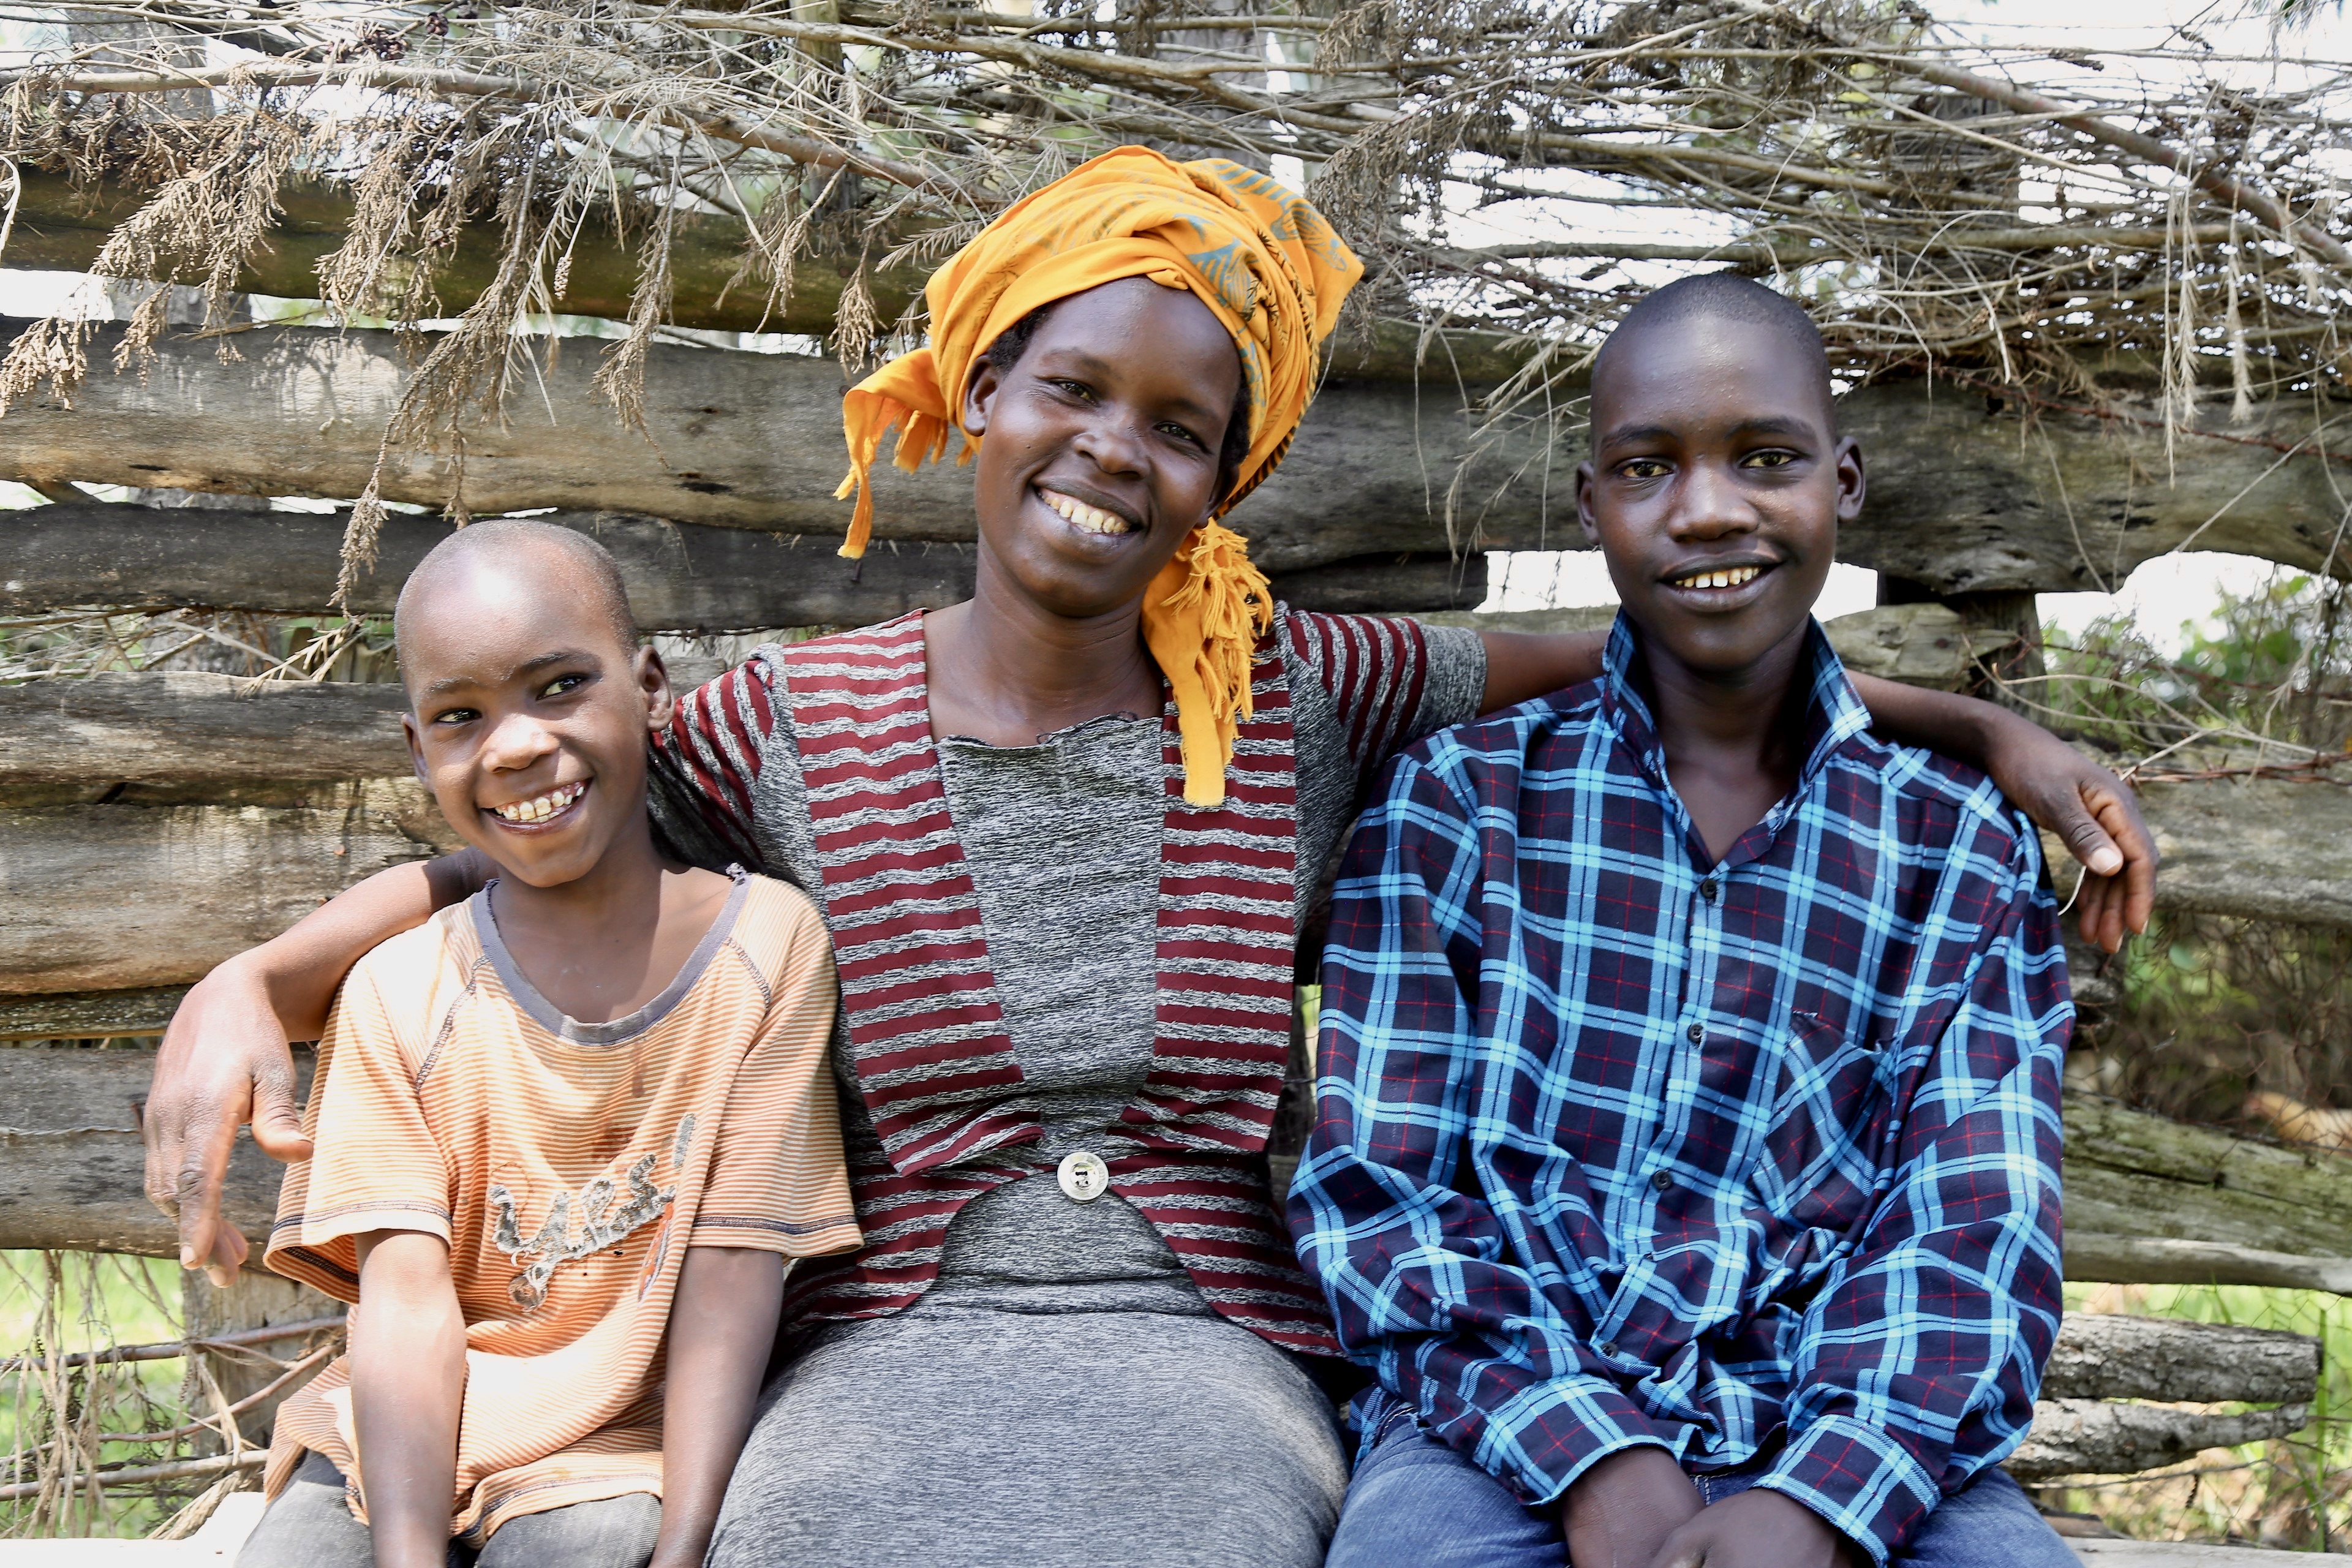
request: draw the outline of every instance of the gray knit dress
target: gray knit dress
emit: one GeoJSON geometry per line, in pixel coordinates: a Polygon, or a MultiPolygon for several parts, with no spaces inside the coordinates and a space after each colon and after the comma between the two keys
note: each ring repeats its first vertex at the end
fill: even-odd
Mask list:
{"type": "MultiPolygon", "coordinates": [[[[950,738],[939,745],[947,795],[973,880],[1027,1104],[1046,1125],[1046,1179],[1019,1179],[974,1199],[951,1222],[937,1281],[900,1314],[791,1334],[730,1488],[708,1561],[717,1568],[1317,1568],[1346,1486],[1346,1464],[1331,1406],[1295,1357],[1213,1312],[1158,1232],[1116,1194],[1082,1205],[1062,1195],[1049,1161],[1116,1119],[1149,1072],[1154,1045],[1156,907],[1164,798],[1160,721],[1102,718],[1014,748],[950,738]]],[[[1298,770],[1300,924],[1377,758],[1352,759],[1349,726],[1307,653],[1288,658],[1298,770]]],[[[750,824],[767,871],[816,892],[821,883],[777,650],[762,649],[776,684],[775,726],[762,745],[750,824]]],[[[1422,699],[1397,744],[1473,715],[1485,679],[1484,652],[1474,633],[1429,628],[1422,699]]],[[[685,785],[656,773],[656,812],[672,842],[698,859],[723,859],[685,785]]],[[[847,1140],[874,1138],[838,1026],[835,1054],[847,1140]]]]}

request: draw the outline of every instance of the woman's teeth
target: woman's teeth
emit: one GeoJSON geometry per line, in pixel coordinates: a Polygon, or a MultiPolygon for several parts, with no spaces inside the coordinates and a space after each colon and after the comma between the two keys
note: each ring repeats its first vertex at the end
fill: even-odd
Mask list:
{"type": "Polygon", "coordinates": [[[1727,569],[1698,573],[1673,579],[1674,586],[1687,589],[1720,589],[1742,585],[1759,575],[1764,568],[1755,565],[1747,565],[1727,569]]]}
{"type": "Polygon", "coordinates": [[[502,820],[519,824],[530,824],[545,821],[566,810],[583,795],[587,785],[583,782],[562,786],[529,800],[491,808],[502,820]]]}
{"type": "Polygon", "coordinates": [[[1124,519],[1048,490],[1040,489],[1038,493],[1049,508],[1082,531],[1103,535],[1122,534],[1132,531],[1133,525],[1124,519]]]}

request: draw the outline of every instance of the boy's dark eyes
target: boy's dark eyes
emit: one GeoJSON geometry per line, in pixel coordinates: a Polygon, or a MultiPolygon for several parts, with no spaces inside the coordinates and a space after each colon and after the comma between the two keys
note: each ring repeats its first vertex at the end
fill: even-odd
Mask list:
{"type": "Polygon", "coordinates": [[[1743,467],[1769,469],[1784,468],[1799,460],[1800,454],[1785,449],[1766,449],[1747,455],[1740,460],[1743,467]]]}
{"type": "Polygon", "coordinates": [[[1671,470],[1671,466],[1662,459],[1643,458],[1630,459],[1618,466],[1618,472],[1623,477],[1631,479],[1644,480],[1665,477],[1671,470]]]}
{"type": "Polygon", "coordinates": [[[541,689],[538,695],[542,699],[563,695],[585,684],[590,678],[585,674],[575,672],[557,677],[541,689]]]}
{"type": "Polygon", "coordinates": [[[481,716],[479,710],[465,708],[454,708],[435,712],[430,721],[433,724],[455,726],[473,721],[481,716]]]}

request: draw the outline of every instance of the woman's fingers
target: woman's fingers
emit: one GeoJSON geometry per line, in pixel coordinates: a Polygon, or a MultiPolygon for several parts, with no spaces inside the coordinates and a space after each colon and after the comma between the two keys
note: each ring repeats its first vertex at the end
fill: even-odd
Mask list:
{"type": "Polygon", "coordinates": [[[226,1279],[248,1255],[245,1238],[220,1219],[221,1191],[239,1127],[250,1119],[263,1150],[280,1160],[307,1157],[310,1144],[301,1134],[290,1052],[265,988],[226,964],[192,989],[166,1029],[142,1118],[146,1191],[152,1202],[179,1223],[181,1264],[226,1279]]]}
{"type": "Polygon", "coordinates": [[[2105,833],[2123,851],[2121,921],[2135,934],[2145,934],[2153,912],[2160,856],[2136,798],[2118,779],[2111,786],[2095,792],[2090,802],[2105,833]]]}

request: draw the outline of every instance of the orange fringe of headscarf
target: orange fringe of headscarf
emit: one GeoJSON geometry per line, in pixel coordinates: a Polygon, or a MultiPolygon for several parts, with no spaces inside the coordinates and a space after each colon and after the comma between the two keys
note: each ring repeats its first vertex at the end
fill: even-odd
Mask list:
{"type": "MultiPolygon", "coordinates": [[[[958,462],[969,461],[979,443],[955,425],[955,410],[980,359],[1000,334],[1042,305],[1130,276],[1189,290],[1209,306],[1237,344],[1249,400],[1250,447],[1219,518],[1278,466],[1315,390],[1319,350],[1362,267],[1312,205],[1266,176],[1221,159],[1179,163],[1148,149],[1129,146],[1098,156],[1011,207],[936,272],[928,285],[930,343],[882,367],[845,396],[845,425],[852,466],[836,496],[857,499],[843,556],[862,557],[872,531],[871,471],[885,435],[899,432],[894,461],[908,471],[945,455],[951,432],[964,437],[958,462]]],[[[1245,542],[1213,517],[1188,536],[1146,592],[1143,633],[1176,701],[1188,804],[1219,805],[1240,721],[1255,712],[1249,678],[1255,639],[1272,626],[1267,580],[1248,561],[1245,542]]]]}

